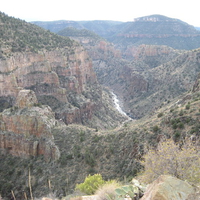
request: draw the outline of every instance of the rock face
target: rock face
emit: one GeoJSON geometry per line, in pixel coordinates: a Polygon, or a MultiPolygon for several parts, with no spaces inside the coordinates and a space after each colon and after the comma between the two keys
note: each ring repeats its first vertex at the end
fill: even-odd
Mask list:
{"type": "Polygon", "coordinates": [[[124,57],[125,57],[132,60],[133,59],[137,61],[141,61],[143,62],[151,68],[157,67],[158,66],[169,61],[170,61],[180,54],[182,51],[175,50],[172,48],[167,46],[161,45],[147,45],[143,44],[138,46],[130,45],[124,53],[124,57]]]}
{"type": "Polygon", "coordinates": [[[141,200],[187,200],[189,196],[195,192],[194,188],[186,182],[178,179],[177,178],[165,175],[162,175],[150,185],[149,186],[143,197],[142,196],[141,200]]]}
{"type": "MultiPolygon", "coordinates": [[[[22,89],[30,89],[34,91],[40,103],[49,105],[55,111],[58,117],[60,110],[56,110],[56,108],[66,105],[71,105],[71,109],[67,109],[66,117],[70,112],[71,119],[69,120],[66,118],[65,123],[79,122],[83,120],[75,113],[80,112],[93,113],[95,108],[98,108],[93,105],[99,103],[92,100],[96,93],[91,91],[91,87],[98,87],[96,76],[92,68],[92,64],[85,50],[81,46],[77,45],[69,49],[63,49],[51,51],[43,51],[39,53],[16,53],[4,60],[0,60],[0,67],[1,71],[0,78],[0,96],[1,106],[3,101],[12,102],[11,105],[13,105],[16,99],[18,92],[22,89]],[[90,93],[90,98],[84,97],[83,92],[90,93]],[[76,100],[82,98],[82,105],[76,100]]],[[[102,98],[98,98],[100,102],[102,98]]],[[[5,108],[1,108],[2,111],[5,108]]]]}
{"type": "Polygon", "coordinates": [[[16,100],[16,104],[15,105],[20,108],[31,107],[39,103],[38,102],[38,101],[34,92],[30,90],[21,90],[18,95],[16,100]]]}
{"type": "Polygon", "coordinates": [[[54,114],[49,106],[35,107],[33,104],[37,103],[37,99],[33,91],[29,90],[23,90],[19,92],[15,106],[9,109],[4,110],[0,115],[0,148],[2,152],[11,154],[15,156],[26,157],[43,155],[47,161],[53,159],[53,160],[58,159],[60,154],[58,149],[54,142],[53,136],[51,132],[51,128],[55,125],[56,122],[54,114]]]}

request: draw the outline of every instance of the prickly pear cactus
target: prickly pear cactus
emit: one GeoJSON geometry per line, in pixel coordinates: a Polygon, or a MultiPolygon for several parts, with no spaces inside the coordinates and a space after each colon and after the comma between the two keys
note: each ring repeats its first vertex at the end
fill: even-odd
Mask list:
{"type": "Polygon", "coordinates": [[[115,199],[119,200],[123,200],[125,198],[131,198],[132,200],[139,199],[140,194],[144,192],[145,190],[145,186],[141,185],[136,179],[133,179],[132,182],[133,185],[128,185],[122,186],[119,188],[115,189],[116,196],[117,198],[115,199]]]}

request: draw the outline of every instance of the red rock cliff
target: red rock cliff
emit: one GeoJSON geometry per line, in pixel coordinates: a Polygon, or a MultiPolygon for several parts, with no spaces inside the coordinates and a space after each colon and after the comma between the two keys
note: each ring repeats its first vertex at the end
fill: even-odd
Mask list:
{"type": "MultiPolygon", "coordinates": [[[[96,76],[92,68],[92,64],[84,48],[76,44],[72,47],[68,48],[58,49],[51,51],[44,50],[38,53],[15,53],[5,59],[0,60],[0,97],[7,98],[12,98],[14,103],[18,93],[22,89],[30,89],[34,91],[39,101],[43,103],[51,106],[52,102],[48,99],[54,98],[54,104],[60,105],[69,104],[74,105],[72,101],[86,91],[91,91],[88,88],[97,84],[96,76]]],[[[77,117],[76,113],[84,112],[85,109],[87,113],[92,113],[94,108],[92,100],[85,98],[83,105],[84,107],[79,106],[68,110],[65,114],[72,113],[75,117],[70,120],[66,119],[65,123],[81,121],[80,117],[77,117]],[[73,111],[76,111],[74,114],[73,111]]]]}
{"type": "Polygon", "coordinates": [[[37,99],[33,91],[27,90],[20,91],[17,99],[16,106],[5,110],[0,114],[0,150],[4,153],[8,153],[13,155],[23,157],[35,156],[44,155],[45,160],[58,159],[60,155],[59,151],[57,147],[54,143],[53,136],[51,132],[52,127],[55,126],[56,121],[54,114],[49,106],[45,106],[39,107],[33,105],[37,105],[37,99]]]}

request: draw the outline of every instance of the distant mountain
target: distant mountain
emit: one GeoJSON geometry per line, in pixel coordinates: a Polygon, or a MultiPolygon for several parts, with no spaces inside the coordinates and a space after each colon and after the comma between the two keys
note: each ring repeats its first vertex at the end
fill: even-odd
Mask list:
{"type": "Polygon", "coordinates": [[[115,31],[114,27],[121,24],[124,24],[124,22],[115,21],[101,20],[96,20],[94,21],[86,21],[80,22],[84,27],[85,28],[96,33],[97,34],[103,37],[107,38],[108,35],[113,34],[113,28],[115,31]]]}
{"type": "Polygon", "coordinates": [[[111,42],[115,44],[117,48],[120,48],[123,52],[127,50],[127,47],[130,47],[132,45],[137,46],[142,44],[153,45],[166,45],[176,49],[182,49],[189,50],[194,49],[200,47],[200,31],[196,28],[178,19],[170,18],[165,16],[159,15],[152,15],[138,18],[131,22],[105,21],[101,20],[89,21],[63,21],[41,22],[31,22],[46,29],[56,33],[67,27],[73,27],[79,29],[86,29],[92,31],[111,42]]]}
{"type": "Polygon", "coordinates": [[[135,46],[143,44],[156,45],[166,45],[172,47],[176,49],[194,49],[200,47],[200,31],[197,30],[192,26],[180,20],[167,17],[160,15],[150,15],[152,16],[141,17],[136,19],[132,22],[128,22],[115,27],[115,34],[109,37],[109,41],[113,42],[119,47],[123,49],[127,49],[127,46],[133,45],[135,46]]]}
{"type": "Polygon", "coordinates": [[[37,21],[31,22],[31,23],[41,27],[52,32],[56,33],[61,30],[68,27],[73,27],[78,29],[82,29],[85,27],[83,26],[78,22],[74,21],[61,20],[57,20],[59,21],[37,21]]]}
{"type": "Polygon", "coordinates": [[[96,40],[100,39],[101,37],[95,33],[87,29],[78,29],[73,27],[70,27],[66,28],[58,32],[57,34],[62,36],[69,37],[78,38],[76,37],[88,38],[96,40]]]}
{"type": "Polygon", "coordinates": [[[73,27],[77,29],[87,29],[92,31],[96,33],[101,36],[104,36],[108,34],[107,32],[114,26],[122,23],[124,22],[115,21],[103,20],[85,21],[76,21],[64,20],[61,20],[57,21],[49,21],[51,22],[45,21],[35,21],[31,22],[31,23],[41,27],[50,31],[56,33],[68,27],[73,27]]]}

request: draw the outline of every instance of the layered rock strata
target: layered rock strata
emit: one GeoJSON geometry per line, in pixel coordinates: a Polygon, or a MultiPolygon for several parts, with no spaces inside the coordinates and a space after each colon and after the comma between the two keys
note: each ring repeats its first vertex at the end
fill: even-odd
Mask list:
{"type": "Polygon", "coordinates": [[[17,156],[24,157],[44,155],[45,160],[54,160],[58,159],[60,155],[59,150],[54,143],[54,139],[51,130],[56,122],[54,114],[49,106],[45,106],[37,107],[37,99],[33,91],[29,90],[23,90],[19,92],[15,106],[11,108],[4,110],[0,115],[0,148],[3,153],[8,153],[17,156]]]}
{"type": "MultiPolygon", "coordinates": [[[[92,68],[92,64],[85,50],[79,45],[75,43],[75,45],[69,48],[57,49],[50,51],[44,50],[37,53],[25,52],[27,53],[15,53],[5,59],[0,59],[0,102],[2,112],[5,107],[3,102],[7,101],[7,102],[11,107],[16,100],[18,92],[22,89],[30,89],[34,91],[40,103],[49,105],[56,113],[56,116],[60,115],[60,109],[56,110],[56,108],[64,107],[65,112],[65,116],[71,115],[71,119],[65,118],[65,122],[69,123],[82,121],[81,117],[82,113],[93,113],[94,106],[93,97],[97,94],[93,91],[91,91],[91,87],[98,86],[96,76],[92,68]],[[90,98],[84,97],[83,92],[90,93],[90,98]],[[81,104],[76,100],[81,98],[81,104]]],[[[99,102],[102,99],[98,98],[99,102]]]]}

